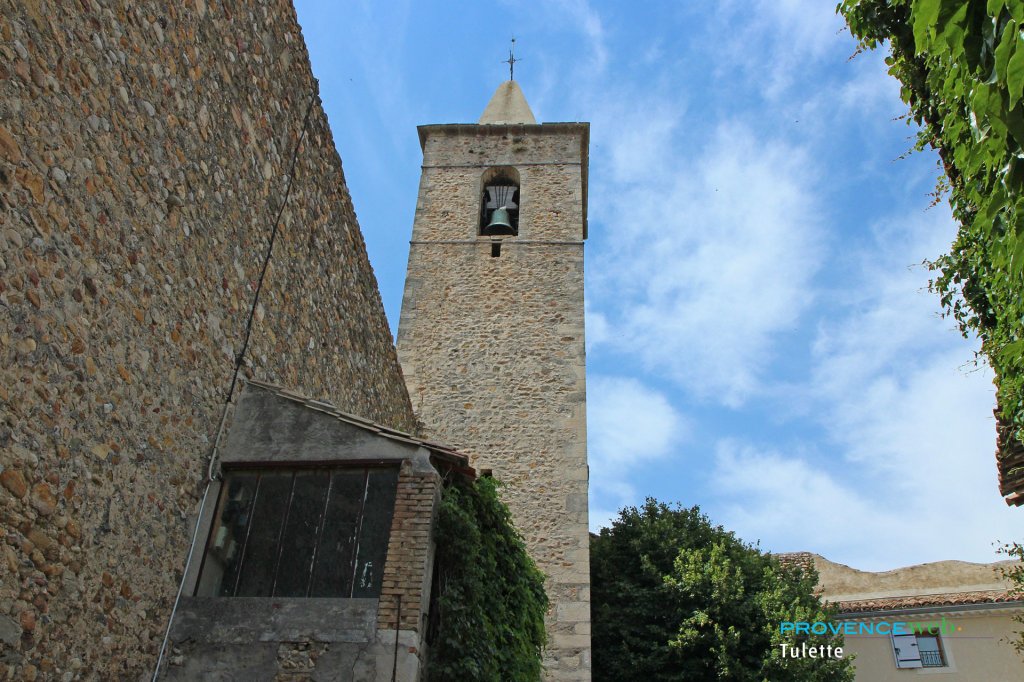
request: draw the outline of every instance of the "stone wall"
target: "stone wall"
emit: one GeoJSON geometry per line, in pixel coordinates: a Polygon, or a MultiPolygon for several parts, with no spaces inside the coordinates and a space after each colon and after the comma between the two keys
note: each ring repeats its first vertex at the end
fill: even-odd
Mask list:
{"type": "Polygon", "coordinates": [[[415,409],[430,436],[450,444],[471,457],[471,463],[507,484],[501,493],[530,552],[546,576],[552,607],[547,622],[550,641],[545,664],[548,679],[590,679],[589,546],[588,534],[583,275],[584,200],[587,129],[585,123],[499,126],[423,126],[424,160],[398,338],[399,353],[415,409]],[[521,176],[519,236],[502,238],[499,256],[493,256],[491,238],[477,238],[482,175],[489,167],[514,166],[521,176]]]}
{"type": "MultiPolygon", "coordinates": [[[[272,227],[284,200],[290,166],[308,104],[318,91],[292,6],[284,0],[133,2],[2,0],[0,17],[0,502],[4,528],[0,566],[0,679],[137,679],[152,669],[179,581],[211,449],[272,227]]],[[[416,426],[325,114],[315,100],[245,358],[244,374],[297,389],[383,424],[410,431],[416,426]]]]}
{"type": "MultiPolygon", "coordinates": [[[[246,468],[271,464],[356,466],[389,464],[398,467],[397,488],[379,599],[250,597],[217,598],[192,596],[199,581],[200,557],[192,562],[170,634],[170,653],[163,680],[206,680],[228,672],[258,679],[302,679],[375,682],[416,682],[424,660],[423,638],[433,559],[432,530],[440,495],[441,478],[431,459],[439,456],[417,439],[353,419],[324,404],[273,386],[248,383],[239,396],[220,453],[226,471],[231,466],[246,468]]],[[[214,502],[207,504],[200,526],[200,538],[209,538],[216,514],[214,502]]],[[[221,494],[219,481],[210,489],[213,499],[221,494]]],[[[456,466],[465,468],[465,458],[454,456],[456,466]]]]}
{"type": "Polygon", "coordinates": [[[172,631],[175,643],[161,678],[167,682],[194,682],[213,679],[290,680],[366,680],[391,680],[392,658],[396,654],[392,635],[389,656],[376,655],[375,619],[377,611],[377,599],[251,598],[205,598],[193,597],[177,613],[172,631]]]}

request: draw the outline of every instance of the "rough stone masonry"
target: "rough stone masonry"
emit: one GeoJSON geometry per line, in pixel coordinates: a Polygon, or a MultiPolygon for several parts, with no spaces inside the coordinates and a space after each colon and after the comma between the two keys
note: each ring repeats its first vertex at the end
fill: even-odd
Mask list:
{"type": "Polygon", "coordinates": [[[585,123],[536,123],[514,81],[501,85],[479,125],[430,125],[419,127],[424,159],[398,337],[399,354],[414,407],[429,436],[451,444],[507,485],[502,492],[530,552],[547,578],[547,590],[552,606],[547,621],[549,644],[544,665],[547,680],[590,680],[590,597],[583,276],[589,126],[585,123]],[[480,206],[486,176],[505,167],[520,179],[518,234],[499,239],[480,235],[480,206]],[[517,106],[494,106],[505,100],[517,106]]]}
{"type": "MultiPolygon", "coordinates": [[[[136,680],[152,669],[182,570],[210,453],[273,221],[281,207],[304,114],[317,89],[292,5],[286,0],[150,2],[2,0],[0,15],[0,468],[0,679],[136,680]]],[[[338,408],[402,430],[413,431],[415,422],[325,114],[314,102],[244,364],[245,374],[332,401],[338,408]]]]}

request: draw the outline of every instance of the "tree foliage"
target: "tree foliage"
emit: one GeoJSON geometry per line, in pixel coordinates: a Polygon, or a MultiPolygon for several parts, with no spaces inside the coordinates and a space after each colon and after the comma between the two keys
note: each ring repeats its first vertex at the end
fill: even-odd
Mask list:
{"type": "Polygon", "coordinates": [[[698,681],[710,680],[759,681],[853,681],[853,670],[849,658],[782,658],[781,643],[842,646],[842,636],[781,635],[780,622],[829,622],[831,614],[814,594],[817,577],[814,571],[780,565],[778,560],[737,539],[734,534],[712,524],[697,508],[669,507],[649,498],[643,508],[627,508],[591,542],[593,648],[593,680],[698,681]]]}
{"type": "MultiPolygon", "coordinates": [[[[1002,577],[1011,583],[1011,594],[1018,599],[1024,599],[1024,545],[1015,542],[1006,544],[999,548],[999,553],[1004,554],[1016,562],[1000,569],[1002,577]]],[[[1024,655],[1024,631],[1019,630],[1014,633],[1017,637],[1010,642],[1019,655],[1024,655]]],[[[1015,615],[1014,620],[1019,624],[1024,625],[1024,615],[1015,615]]]]}
{"type": "Polygon", "coordinates": [[[938,274],[933,284],[946,311],[956,319],[963,334],[978,334],[984,355],[996,374],[997,396],[1003,422],[1012,425],[1018,439],[1024,435],[1024,242],[1024,152],[1024,0],[843,0],[837,7],[862,48],[872,49],[887,41],[890,47],[889,73],[900,81],[902,98],[910,106],[911,120],[921,125],[917,146],[935,148],[940,155],[954,215],[961,226],[949,253],[930,264],[938,274]]]}
{"type": "Polygon", "coordinates": [[[548,602],[544,589],[544,577],[527,553],[522,539],[514,528],[509,511],[497,494],[498,482],[486,476],[473,484],[453,483],[443,493],[436,530],[437,558],[435,577],[436,599],[426,679],[433,681],[462,680],[469,682],[531,682],[540,678],[542,653],[546,640],[544,620],[548,602]]]}

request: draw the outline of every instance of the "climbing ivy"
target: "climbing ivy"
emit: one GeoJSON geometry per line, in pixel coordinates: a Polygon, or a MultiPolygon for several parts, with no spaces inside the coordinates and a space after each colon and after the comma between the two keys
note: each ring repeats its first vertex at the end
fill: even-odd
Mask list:
{"type": "Polygon", "coordinates": [[[437,525],[437,562],[435,572],[435,598],[427,674],[428,680],[527,682],[540,679],[542,651],[546,641],[544,621],[548,600],[544,590],[544,577],[527,553],[522,539],[514,528],[508,509],[497,495],[498,481],[485,476],[472,484],[454,483],[444,490],[437,525]]]}
{"type": "Polygon", "coordinates": [[[944,310],[956,320],[964,336],[975,334],[981,339],[982,352],[995,373],[1001,421],[1011,426],[1019,441],[1024,435],[1024,228],[1024,38],[1024,0],[843,0],[837,7],[862,48],[874,49],[886,41],[890,46],[889,73],[902,82],[901,97],[910,107],[910,120],[921,126],[917,146],[937,149],[946,176],[938,188],[947,194],[960,230],[950,252],[930,264],[936,274],[932,287],[940,296],[944,310]]]}

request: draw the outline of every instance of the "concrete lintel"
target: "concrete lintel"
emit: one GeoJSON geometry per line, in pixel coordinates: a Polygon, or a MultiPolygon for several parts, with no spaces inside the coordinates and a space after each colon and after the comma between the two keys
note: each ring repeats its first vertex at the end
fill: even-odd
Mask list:
{"type": "Polygon", "coordinates": [[[212,597],[183,597],[177,611],[171,632],[171,639],[175,641],[191,640],[197,642],[232,644],[292,641],[347,642],[371,642],[374,636],[378,606],[378,599],[367,599],[212,597]]]}

